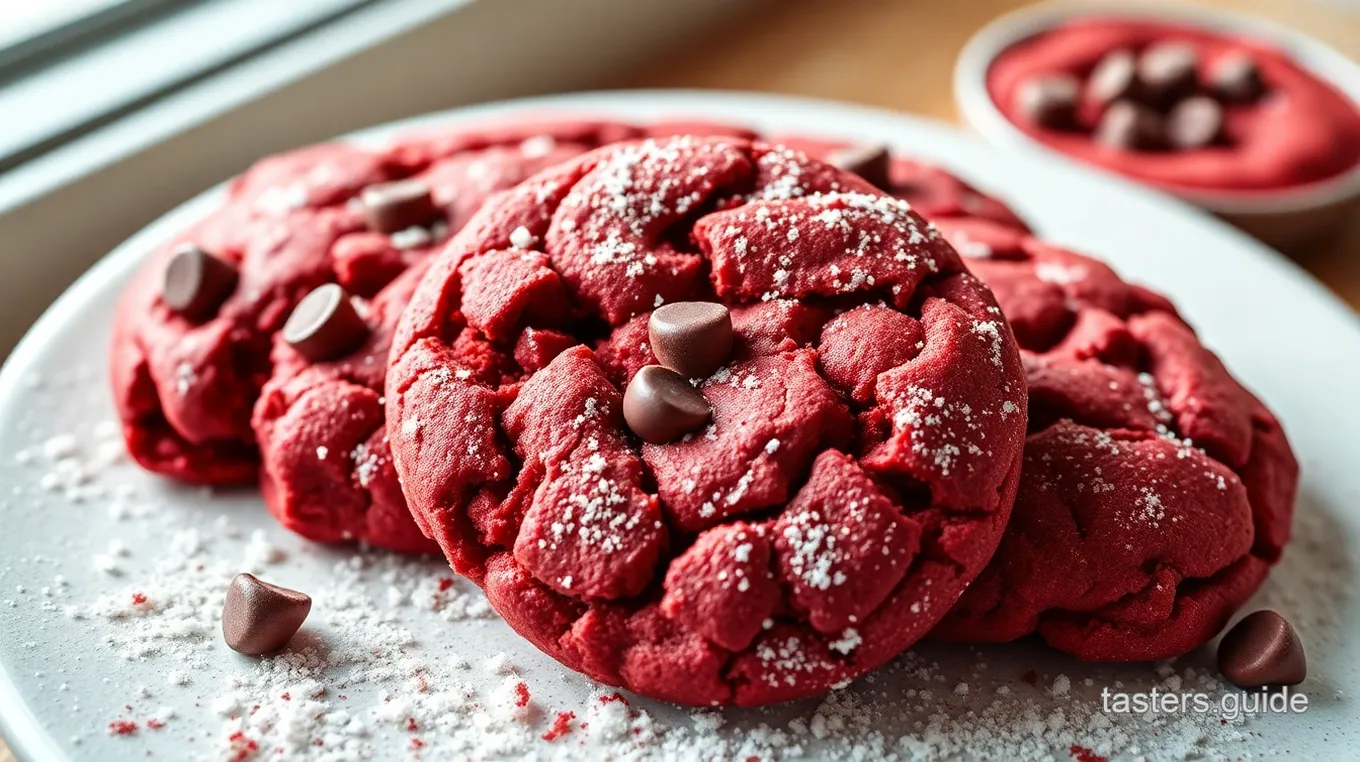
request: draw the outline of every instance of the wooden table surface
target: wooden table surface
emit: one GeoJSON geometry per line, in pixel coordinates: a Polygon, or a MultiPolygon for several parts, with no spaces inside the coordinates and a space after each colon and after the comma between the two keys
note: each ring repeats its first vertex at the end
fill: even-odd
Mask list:
{"type": "MultiPolygon", "coordinates": [[[[955,56],[972,33],[1000,13],[1029,3],[1009,0],[772,0],[768,10],[735,22],[680,49],[659,53],[654,60],[608,84],[620,87],[684,87],[747,90],[829,98],[891,108],[949,120],[956,119],[950,80],[955,56]]],[[[1206,0],[1205,4],[1238,9],[1269,17],[1309,32],[1360,60],[1360,7],[1347,9],[1341,0],[1206,0]]],[[[1360,310],[1360,216],[1336,239],[1301,259],[1301,263],[1354,307],[1360,310]]],[[[15,761],[0,741],[0,762],[15,761]]]]}

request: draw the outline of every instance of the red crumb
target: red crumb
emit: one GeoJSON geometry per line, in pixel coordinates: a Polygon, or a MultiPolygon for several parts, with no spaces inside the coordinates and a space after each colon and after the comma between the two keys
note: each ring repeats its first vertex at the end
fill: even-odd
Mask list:
{"type": "Polygon", "coordinates": [[[574,712],[567,711],[558,713],[552,727],[542,736],[543,740],[550,742],[572,731],[569,723],[576,718],[574,712]]]}
{"type": "Polygon", "coordinates": [[[426,745],[421,739],[417,738],[412,738],[410,745],[412,749],[417,750],[422,748],[426,745]]]}
{"type": "Polygon", "coordinates": [[[154,718],[147,720],[146,725],[149,729],[158,730],[165,727],[165,723],[158,719],[154,718]]]}
{"type": "Polygon", "coordinates": [[[630,705],[626,698],[619,693],[616,692],[608,695],[604,695],[599,698],[600,702],[606,704],[616,702],[621,702],[625,705],[630,705]]]}
{"type": "Polygon", "coordinates": [[[147,599],[146,595],[140,592],[136,592],[132,594],[132,600],[134,605],[142,605],[146,603],[147,599]]]}
{"type": "Polygon", "coordinates": [[[291,692],[286,692],[281,695],[282,700],[287,701],[291,701],[291,692]]]}
{"type": "Polygon", "coordinates": [[[1108,762],[1106,758],[1097,754],[1093,751],[1087,748],[1073,744],[1069,750],[1071,755],[1076,762],[1108,762]]]}
{"type": "Polygon", "coordinates": [[[1036,685],[1038,681],[1038,676],[1037,672],[1033,670],[1029,670],[1021,676],[1022,680],[1031,685],[1036,685]]]}
{"type": "Polygon", "coordinates": [[[761,758],[757,756],[753,755],[747,758],[744,762],[761,762],[761,758]]]}
{"type": "Polygon", "coordinates": [[[410,732],[414,732],[418,730],[418,726],[414,718],[408,718],[406,726],[406,730],[410,732]]]}
{"type": "Polygon", "coordinates": [[[230,756],[227,758],[232,762],[245,762],[253,757],[259,749],[258,742],[246,736],[240,731],[235,731],[228,739],[230,756]]]}
{"type": "Polygon", "coordinates": [[[516,684],[515,689],[516,700],[515,705],[521,708],[527,706],[530,700],[530,694],[527,685],[522,681],[516,684]]]}
{"type": "Polygon", "coordinates": [[[439,579],[438,586],[439,591],[442,592],[449,590],[454,584],[454,580],[450,577],[443,577],[439,579]]]}
{"type": "Polygon", "coordinates": [[[119,735],[124,736],[136,734],[139,726],[134,722],[127,720],[116,720],[109,723],[109,731],[110,735],[119,735]]]}

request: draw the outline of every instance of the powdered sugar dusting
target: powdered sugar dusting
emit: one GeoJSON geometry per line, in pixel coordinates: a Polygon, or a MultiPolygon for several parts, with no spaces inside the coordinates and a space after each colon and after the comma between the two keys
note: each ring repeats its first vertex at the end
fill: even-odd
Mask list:
{"type": "MultiPolygon", "coordinates": [[[[35,486],[50,458],[77,458],[104,492],[160,507],[115,517],[96,513],[111,528],[92,549],[117,560],[126,574],[105,579],[34,556],[11,559],[0,571],[7,609],[20,612],[19,624],[66,630],[81,652],[79,661],[55,660],[32,695],[66,704],[83,757],[141,756],[142,745],[171,744],[174,759],[444,759],[795,760],[944,759],[970,755],[1019,760],[1062,759],[1072,743],[1108,756],[1123,751],[1155,758],[1241,756],[1250,727],[1212,717],[1108,715],[1100,711],[1100,687],[1224,690],[1197,658],[1171,666],[1096,666],[1043,673],[1033,686],[1023,675],[1051,658],[1030,645],[978,649],[925,643],[876,673],[822,699],[758,710],[691,710],[621,695],[562,670],[507,630],[472,586],[451,577],[441,565],[381,553],[320,550],[271,527],[256,504],[172,487],[134,473],[125,462],[97,469],[86,447],[49,436],[37,437],[32,456],[7,465],[57,512],[89,516],[88,508],[35,486]],[[287,651],[256,661],[232,653],[221,643],[219,615],[227,580],[248,565],[266,579],[303,588],[314,597],[313,615],[287,651]],[[96,692],[64,688],[86,672],[114,673],[130,675],[96,692]],[[136,730],[110,735],[110,723],[136,730]]],[[[794,682],[823,663],[800,641],[779,636],[758,652],[772,666],[767,679],[794,682]]],[[[1288,585],[1293,609],[1300,590],[1322,589],[1332,608],[1299,622],[1305,636],[1336,624],[1338,574],[1323,565],[1307,585],[1288,585]]],[[[1298,527],[1305,557],[1326,560],[1326,529],[1313,518],[1298,527]]],[[[830,655],[847,658],[863,648],[861,629],[853,625],[826,638],[830,655]]],[[[735,543],[734,558],[751,553],[745,542],[735,543]]]]}

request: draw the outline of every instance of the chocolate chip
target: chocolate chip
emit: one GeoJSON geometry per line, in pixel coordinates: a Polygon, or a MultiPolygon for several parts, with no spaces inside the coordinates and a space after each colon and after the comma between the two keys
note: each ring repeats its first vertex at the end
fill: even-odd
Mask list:
{"type": "Polygon", "coordinates": [[[1153,45],[1143,52],[1137,62],[1137,78],[1144,98],[1148,104],[1158,108],[1165,108],[1195,91],[1197,82],[1198,54],[1193,46],[1184,42],[1165,42],[1153,45]]]}
{"type": "Polygon", "coordinates": [[[1162,119],[1157,112],[1144,105],[1125,100],[1112,104],[1103,115],[1094,136],[1097,142],[1108,147],[1129,150],[1148,150],[1160,147],[1164,142],[1162,119]]]}
{"type": "Polygon", "coordinates": [[[232,580],[226,595],[222,617],[222,627],[225,640],[230,648],[246,655],[258,655],[283,648],[298,630],[310,612],[312,602],[309,596],[303,593],[264,582],[247,573],[240,573],[232,580]]]}
{"type": "Polygon", "coordinates": [[[827,155],[827,163],[838,168],[855,174],[876,187],[886,189],[891,183],[890,173],[891,155],[887,146],[882,144],[866,144],[841,148],[827,155]]]}
{"type": "Polygon", "coordinates": [[[1075,77],[1065,74],[1053,74],[1034,77],[1022,83],[1016,91],[1016,105],[1021,114],[1029,121],[1040,126],[1057,129],[1063,129],[1075,126],[1076,112],[1080,94],[1080,83],[1075,77]]]}
{"type": "Polygon", "coordinates": [[[283,328],[283,339],[305,357],[314,362],[321,362],[339,358],[358,347],[369,333],[369,328],[355,307],[348,293],[337,284],[326,284],[313,290],[295,307],[283,328]]]}
{"type": "Polygon", "coordinates": [[[642,439],[653,444],[661,444],[673,441],[702,426],[710,417],[711,409],[706,399],[684,377],[672,370],[658,365],[648,365],[640,369],[627,386],[623,401],[623,415],[630,429],[642,439]]]}
{"type": "Polygon", "coordinates": [[[368,226],[371,230],[388,235],[411,228],[427,226],[441,215],[441,211],[435,204],[429,187],[418,180],[404,180],[366,186],[361,193],[360,198],[368,226]]]}
{"type": "Polygon", "coordinates": [[[688,378],[705,378],[723,365],[729,357],[733,344],[733,328],[729,310],[721,304],[709,302],[677,302],[662,306],[653,312],[649,320],[649,334],[651,349],[662,365],[688,378]]]}
{"type": "Polygon", "coordinates": [[[1260,97],[1265,92],[1265,85],[1258,66],[1253,58],[1245,52],[1238,51],[1224,55],[1213,64],[1209,72],[1208,83],[1212,91],[1219,97],[1228,102],[1250,102],[1260,97]]]}
{"type": "Polygon", "coordinates": [[[1223,638],[1218,648],[1218,667],[1223,676],[1239,687],[1248,689],[1266,686],[1281,686],[1296,685],[1304,681],[1307,673],[1305,653],[1301,642],[1291,624],[1279,614],[1270,610],[1261,610],[1249,615],[1236,624],[1223,638]]]}
{"type": "Polygon", "coordinates": [[[1224,120],[1223,108],[1214,100],[1206,96],[1195,96],[1186,99],[1177,104],[1168,115],[1166,121],[1166,132],[1167,140],[1173,147],[1184,150],[1201,148],[1211,144],[1220,137],[1224,120]]]}
{"type": "Polygon", "coordinates": [[[235,288],[238,281],[238,272],[233,264],[210,254],[196,245],[186,243],[174,252],[166,266],[162,286],[162,299],[169,308],[189,318],[196,319],[203,317],[222,304],[235,288]]]}
{"type": "Polygon", "coordinates": [[[1102,107],[1118,100],[1135,97],[1138,86],[1136,59],[1132,52],[1125,50],[1116,50],[1104,56],[1097,64],[1087,80],[1086,92],[1089,99],[1102,107]]]}

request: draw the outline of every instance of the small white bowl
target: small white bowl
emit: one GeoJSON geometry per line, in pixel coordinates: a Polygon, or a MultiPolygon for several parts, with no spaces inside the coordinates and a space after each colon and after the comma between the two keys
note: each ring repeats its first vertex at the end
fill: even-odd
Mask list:
{"type": "MultiPolygon", "coordinates": [[[[1360,65],[1306,34],[1260,19],[1195,6],[1154,3],[1099,5],[1056,2],[1022,9],[997,18],[975,34],[965,46],[956,63],[953,82],[956,101],[965,122],[991,142],[1006,147],[1042,152],[1109,172],[1113,171],[1072,158],[1035,140],[1013,124],[996,106],[987,87],[987,74],[996,57],[1014,45],[1070,21],[1091,18],[1138,19],[1193,26],[1220,33],[1258,38],[1282,51],[1319,78],[1334,85],[1354,102],[1360,105],[1360,65]]],[[[1300,253],[1329,234],[1360,211],[1360,164],[1339,175],[1300,187],[1250,193],[1158,187],[1219,216],[1283,252],[1300,253]]]]}

